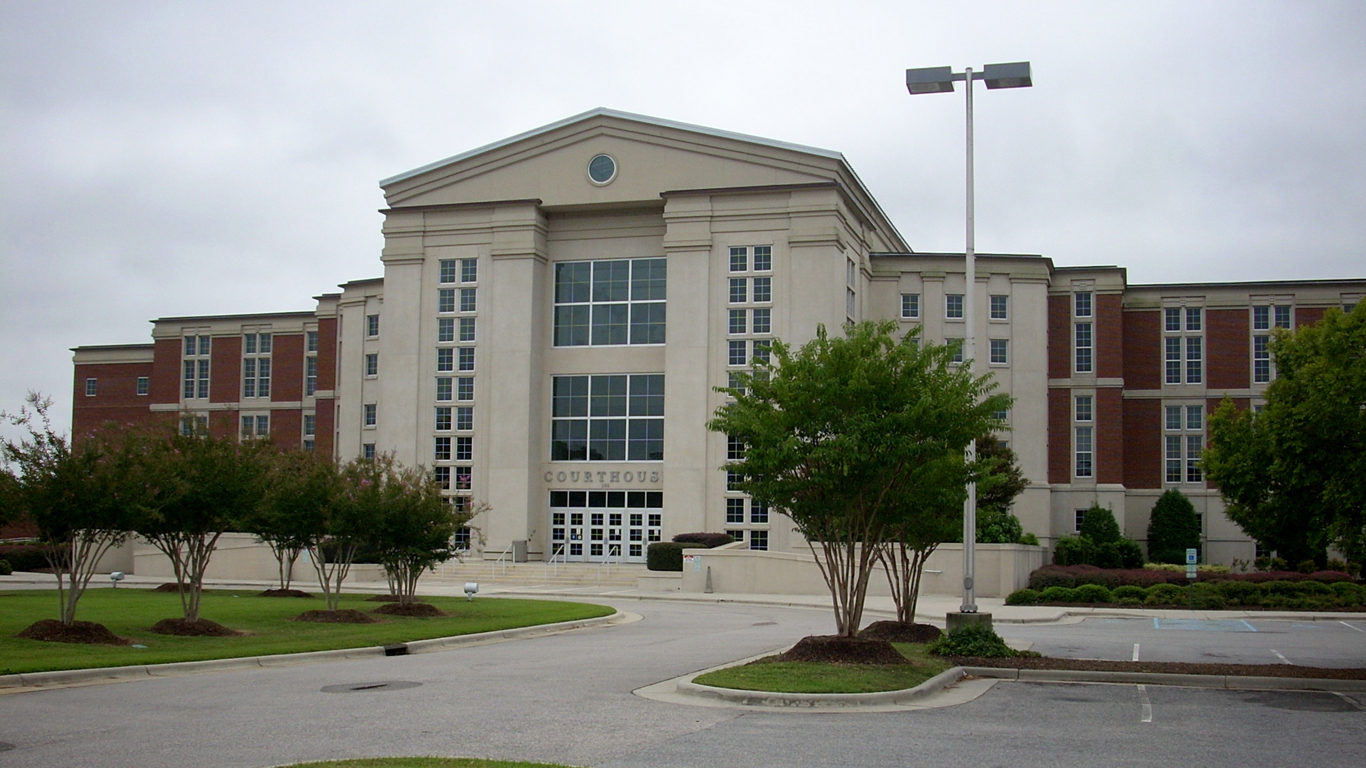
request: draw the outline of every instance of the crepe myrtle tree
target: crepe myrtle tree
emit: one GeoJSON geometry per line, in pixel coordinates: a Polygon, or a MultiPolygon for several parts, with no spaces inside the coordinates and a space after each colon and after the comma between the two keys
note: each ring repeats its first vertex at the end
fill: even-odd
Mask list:
{"type": "Polygon", "coordinates": [[[925,563],[941,543],[962,539],[963,504],[966,499],[966,484],[971,474],[962,456],[949,452],[937,461],[926,462],[917,472],[917,478],[903,500],[904,507],[896,511],[894,521],[888,526],[887,539],[877,552],[886,574],[898,622],[913,624],[925,563]]]}
{"type": "MultiPolygon", "coordinates": [[[[276,448],[267,442],[213,435],[204,429],[191,426],[179,431],[165,430],[160,439],[151,443],[143,457],[144,465],[166,479],[161,497],[135,520],[134,531],[171,561],[186,624],[198,622],[204,577],[217,542],[224,532],[240,529],[257,512],[264,495],[268,467],[276,448]]],[[[182,424],[195,425],[190,419],[182,424]]]]}
{"type": "Polygon", "coordinates": [[[16,440],[0,440],[0,503],[4,517],[28,517],[37,527],[45,557],[56,578],[61,623],[70,627],[75,621],[77,606],[104,554],[125,541],[132,517],[156,495],[143,481],[131,435],[114,433],[87,435],[75,441],[53,431],[50,418],[51,399],[31,391],[18,414],[0,414],[1,418],[25,433],[16,440]]]}
{"type": "Polygon", "coordinates": [[[390,454],[381,454],[372,459],[355,459],[333,470],[329,487],[319,487],[316,499],[320,513],[308,538],[307,549],[327,605],[327,610],[338,611],[341,588],[358,552],[373,541],[373,517],[383,506],[388,485],[395,472],[395,461],[390,454]]]}
{"type": "Polygon", "coordinates": [[[741,376],[740,387],[722,390],[735,399],[718,409],[708,428],[728,435],[728,469],[742,474],[741,490],[791,518],[810,546],[831,594],[838,635],[852,638],[859,629],[870,575],[894,524],[908,527],[919,513],[943,513],[949,502],[935,495],[929,504],[914,503],[923,495],[943,491],[938,483],[960,482],[963,473],[945,471],[947,457],[961,456],[969,442],[995,425],[991,414],[1009,407],[1009,397],[990,394],[995,386],[988,377],[974,378],[966,367],[952,364],[952,350],[940,345],[920,345],[912,333],[897,341],[895,322],[865,322],[846,326],[844,338],[832,338],[821,325],[815,338],[795,351],[778,339],[773,343],[771,364],[756,363],[754,375],[741,376]]]}
{"type": "MultiPolygon", "coordinates": [[[[372,526],[373,543],[390,583],[392,594],[396,596],[400,605],[411,605],[414,599],[417,582],[423,572],[455,556],[454,537],[457,530],[471,518],[471,511],[455,505],[453,498],[444,497],[439,486],[430,472],[421,468],[394,468],[387,475],[377,507],[372,510],[372,526]]],[[[481,512],[488,508],[485,503],[475,507],[481,512]]]]}
{"type": "Polygon", "coordinates": [[[293,568],[300,554],[307,549],[320,530],[337,497],[339,484],[337,467],[330,457],[314,452],[292,450],[280,453],[269,463],[266,488],[262,501],[244,521],[244,530],[253,534],[270,548],[277,561],[279,588],[284,591],[291,588],[293,568]]]}

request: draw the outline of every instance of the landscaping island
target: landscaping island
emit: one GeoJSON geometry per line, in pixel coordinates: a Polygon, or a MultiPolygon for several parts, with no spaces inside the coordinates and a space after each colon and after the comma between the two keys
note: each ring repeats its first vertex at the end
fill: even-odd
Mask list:
{"type": "Polygon", "coordinates": [[[202,616],[235,631],[231,636],[203,637],[159,634],[151,630],[161,620],[179,616],[181,609],[177,594],[137,589],[103,589],[89,591],[81,602],[81,618],[102,625],[125,644],[82,644],[25,639],[15,636],[36,622],[54,616],[56,597],[50,590],[0,592],[0,675],[49,671],[196,661],[376,646],[608,616],[615,612],[611,607],[582,603],[496,598],[422,597],[421,601],[448,615],[420,617],[375,613],[375,608],[390,604],[373,602],[368,595],[342,595],[340,609],[362,612],[376,623],[319,623],[296,620],[301,614],[326,608],[322,598],[278,598],[245,591],[205,591],[202,606],[202,616]]]}

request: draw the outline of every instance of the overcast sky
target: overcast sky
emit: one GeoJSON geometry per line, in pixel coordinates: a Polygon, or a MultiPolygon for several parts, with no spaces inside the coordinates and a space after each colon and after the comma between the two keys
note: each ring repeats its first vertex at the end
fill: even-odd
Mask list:
{"type": "Polygon", "coordinates": [[[380,275],[380,179],[600,106],[841,151],[915,250],[963,250],[963,103],[960,95],[907,96],[906,67],[1032,61],[1034,88],[976,93],[978,250],[1044,254],[1060,265],[1126,265],[1130,282],[1366,277],[1366,3],[1356,2],[893,2],[344,2],[0,2],[0,409],[14,410],[30,388],[54,395],[59,427],[70,422],[72,346],[147,342],[152,317],[312,309],[312,298],[347,280],[380,275]]]}

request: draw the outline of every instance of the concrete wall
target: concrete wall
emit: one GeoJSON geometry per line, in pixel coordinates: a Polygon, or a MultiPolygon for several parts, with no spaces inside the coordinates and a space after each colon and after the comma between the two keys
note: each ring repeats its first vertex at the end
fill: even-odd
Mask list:
{"type": "MultiPolygon", "coordinates": [[[[271,580],[278,579],[278,564],[269,547],[258,542],[253,535],[241,533],[225,533],[219,539],[205,576],[211,579],[271,580]]],[[[170,580],[174,577],[172,564],[164,554],[145,541],[137,540],[132,543],[132,567],[125,570],[139,576],[161,577],[170,580]]],[[[357,564],[352,566],[346,583],[384,582],[385,578],[381,565],[357,564]]],[[[317,584],[316,572],[308,560],[308,553],[303,553],[293,567],[292,578],[303,590],[317,584]]]]}
{"type": "MultiPolygon", "coordinates": [[[[686,551],[682,583],[683,592],[705,592],[709,568],[712,592],[748,594],[825,594],[828,590],[814,557],[808,553],[768,552],[721,548],[686,551]]],[[[1042,565],[1045,551],[1042,547],[1001,544],[980,544],[976,547],[977,595],[981,597],[1003,597],[1016,590],[1027,586],[1029,573],[1042,565]]],[[[962,544],[944,544],[931,556],[922,579],[921,592],[936,594],[956,594],[961,590],[962,570],[962,544]]],[[[869,595],[884,596],[889,594],[885,572],[878,567],[869,584],[869,595]]]]}

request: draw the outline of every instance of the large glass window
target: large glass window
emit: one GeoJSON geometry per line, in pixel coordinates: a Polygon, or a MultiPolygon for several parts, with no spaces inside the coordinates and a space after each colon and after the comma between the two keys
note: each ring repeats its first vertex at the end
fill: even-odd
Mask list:
{"type": "Polygon", "coordinates": [[[605,260],[557,263],[555,269],[554,346],[585,346],[661,344],[665,342],[666,286],[666,260],[662,258],[624,260],[605,260]]]}
{"type": "Polygon", "coordinates": [[[664,374],[557,376],[552,379],[551,460],[623,461],[657,461],[663,459],[664,374]]]}
{"type": "Polygon", "coordinates": [[[1092,324],[1088,322],[1079,322],[1074,325],[1075,335],[1075,370],[1079,373],[1089,373],[1093,371],[1092,344],[1092,324]]]}
{"type": "Polygon", "coordinates": [[[901,295],[901,317],[904,319],[918,319],[920,316],[919,302],[920,298],[919,294],[905,293],[901,295]]]}

